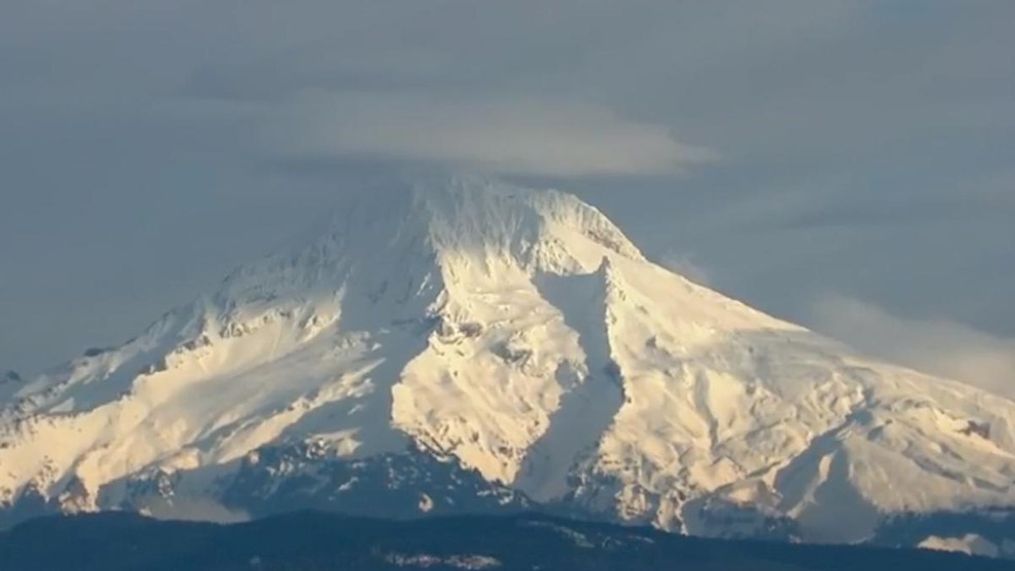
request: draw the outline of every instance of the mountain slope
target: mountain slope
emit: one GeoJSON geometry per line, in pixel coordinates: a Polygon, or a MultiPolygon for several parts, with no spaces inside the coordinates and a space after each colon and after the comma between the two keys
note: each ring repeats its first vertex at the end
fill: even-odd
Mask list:
{"type": "Polygon", "coordinates": [[[0,386],[0,500],[10,521],[45,510],[71,511],[121,507],[174,514],[198,504],[194,517],[238,517],[235,510],[260,514],[309,503],[345,510],[367,494],[393,514],[512,509],[537,503],[697,534],[789,537],[817,541],[868,540],[891,517],[1010,507],[1015,501],[1015,403],[964,385],[865,360],[802,328],[767,316],[654,265],[601,213],[570,195],[465,178],[377,194],[346,210],[323,236],[235,271],[213,293],[165,315],[141,335],[116,349],[94,351],[35,379],[0,386]],[[401,504],[382,503],[397,488],[401,504]]]}

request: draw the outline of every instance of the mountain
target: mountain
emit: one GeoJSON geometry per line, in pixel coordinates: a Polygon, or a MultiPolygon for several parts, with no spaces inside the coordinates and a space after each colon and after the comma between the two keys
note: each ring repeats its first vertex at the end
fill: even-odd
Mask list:
{"type": "Polygon", "coordinates": [[[9,524],[40,513],[130,509],[165,517],[230,520],[308,507],[383,516],[546,509],[700,535],[767,537],[818,542],[877,541],[916,528],[943,541],[978,533],[1004,551],[1015,527],[1015,402],[964,385],[863,358],[840,345],[686,280],[651,261],[601,212],[570,195],[462,177],[374,193],[341,212],[321,236],[232,272],[214,292],[163,315],[141,335],[115,348],[96,349],[36,378],[0,386],[0,519],[9,524]]]}
{"type": "Polygon", "coordinates": [[[690,538],[643,528],[567,520],[531,514],[511,516],[461,516],[399,521],[353,518],[332,514],[300,512],[232,525],[160,521],[124,513],[112,513],[43,518],[22,524],[0,535],[0,568],[9,571],[36,571],[40,569],[115,570],[274,570],[301,571],[340,569],[347,571],[376,571],[426,569],[437,571],[595,570],[653,571],[671,569],[686,571],[854,571],[858,569],[891,569],[899,571],[999,571],[1012,568],[1010,562],[941,552],[842,546],[812,546],[765,542],[690,538]],[[59,538],[60,549],[52,549],[54,536],[59,538]]]}

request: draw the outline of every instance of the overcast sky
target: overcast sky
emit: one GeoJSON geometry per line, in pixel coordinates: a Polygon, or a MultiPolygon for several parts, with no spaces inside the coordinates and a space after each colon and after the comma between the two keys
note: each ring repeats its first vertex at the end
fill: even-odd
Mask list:
{"type": "Polygon", "coordinates": [[[1015,19],[1015,1],[643,1],[237,0],[5,0],[0,11],[0,367],[31,373],[78,354],[86,347],[116,343],[132,336],[165,310],[211,288],[229,268],[264,253],[299,232],[342,197],[392,173],[424,168],[466,169],[574,191],[612,216],[650,256],[771,313],[812,326],[885,358],[1006,391],[1015,385],[1015,19]]]}

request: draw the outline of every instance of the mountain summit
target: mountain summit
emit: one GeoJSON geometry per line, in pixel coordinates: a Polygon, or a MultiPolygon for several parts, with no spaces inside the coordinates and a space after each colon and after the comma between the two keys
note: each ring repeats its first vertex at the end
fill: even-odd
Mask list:
{"type": "Polygon", "coordinates": [[[289,252],[268,257],[231,273],[215,292],[166,314],[139,336],[116,348],[93,351],[41,376],[0,385],[0,518],[10,521],[49,511],[132,509],[175,517],[218,519],[314,506],[377,515],[509,510],[539,505],[695,534],[772,536],[812,541],[861,541],[901,518],[993,512],[1015,505],[1015,403],[974,388],[865,359],[807,330],[766,315],[683,278],[650,261],[600,211],[563,192],[530,190],[480,179],[460,178],[371,196],[342,212],[322,235],[289,252]]]}

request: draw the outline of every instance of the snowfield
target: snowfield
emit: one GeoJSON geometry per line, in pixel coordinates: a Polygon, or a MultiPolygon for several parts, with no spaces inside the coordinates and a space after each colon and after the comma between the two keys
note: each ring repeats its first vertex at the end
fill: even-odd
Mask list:
{"type": "Polygon", "coordinates": [[[883,521],[896,515],[1007,509],[1015,504],[1015,402],[959,383],[868,360],[801,327],[780,321],[674,274],[651,261],[596,209],[563,192],[530,190],[463,176],[373,196],[343,213],[325,234],[290,252],[274,255],[232,272],[215,292],[166,314],[136,338],[114,349],[96,350],[36,378],[0,381],[0,520],[9,522],[42,512],[114,509],[163,510],[199,504],[234,513],[284,509],[292,498],[311,498],[341,510],[356,489],[364,511],[396,489],[407,513],[465,509],[465,497],[484,499],[483,509],[538,503],[691,534],[781,537],[810,541],[854,542],[871,539],[883,521]],[[363,481],[377,482],[366,501],[363,481]]]}

